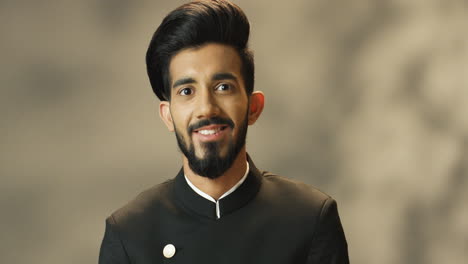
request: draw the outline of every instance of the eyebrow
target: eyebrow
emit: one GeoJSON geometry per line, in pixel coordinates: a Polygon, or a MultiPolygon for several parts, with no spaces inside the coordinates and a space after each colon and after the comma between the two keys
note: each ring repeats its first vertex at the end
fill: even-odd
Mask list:
{"type": "Polygon", "coordinates": [[[237,81],[237,79],[233,74],[229,73],[217,73],[213,75],[212,80],[232,80],[237,81]]]}
{"type": "Polygon", "coordinates": [[[193,78],[187,77],[188,78],[183,78],[178,80],[174,82],[173,87],[174,88],[178,86],[188,84],[195,83],[195,80],[193,78]]]}
{"type": "MultiPolygon", "coordinates": [[[[227,73],[217,73],[213,75],[212,80],[216,81],[223,80],[232,80],[237,81],[237,79],[233,74],[229,73],[225,72],[227,73]]],[[[196,83],[195,79],[194,79],[190,77],[185,77],[187,78],[182,78],[174,82],[172,89],[178,86],[189,84],[196,83]]]]}

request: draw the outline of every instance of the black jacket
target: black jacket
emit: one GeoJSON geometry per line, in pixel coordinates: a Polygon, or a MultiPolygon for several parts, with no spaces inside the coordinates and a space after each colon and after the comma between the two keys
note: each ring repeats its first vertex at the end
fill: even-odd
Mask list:
{"type": "Polygon", "coordinates": [[[142,193],[125,206],[112,214],[106,221],[106,228],[100,251],[99,264],[114,264],[118,263],[147,264],[172,263],[201,264],[251,264],[349,263],[345,236],[339,219],[336,202],[329,196],[308,185],[266,172],[260,172],[249,159],[250,171],[244,183],[232,193],[219,201],[220,205],[221,218],[217,219],[215,211],[215,204],[196,194],[188,185],[181,170],[175,178],[158,185],[142,193]],[[163,248],[169,244],[174,245],[176,252],[170,259],[163,256],[163,248]]]}

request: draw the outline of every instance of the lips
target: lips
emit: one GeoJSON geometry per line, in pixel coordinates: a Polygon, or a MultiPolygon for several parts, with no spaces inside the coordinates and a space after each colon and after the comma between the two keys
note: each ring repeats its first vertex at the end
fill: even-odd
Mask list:
{"type": "Polygon", "coordinates": [[[194,137],[195,137],[201,141],[205,142],[208,141],[215,141],[220,139],[224,137],[229,129],[229,125],[207,125],[209,126],[204,126],[194,130],[193,133],[194,137]]]}
{"type": "Polygon", "coordinates": [[[194,130],[195,133],[208,134],[213,134],[225,129],[225,128],[229,126],[226,125],[207,125],[209,126],[204,126],[194,130]]]}

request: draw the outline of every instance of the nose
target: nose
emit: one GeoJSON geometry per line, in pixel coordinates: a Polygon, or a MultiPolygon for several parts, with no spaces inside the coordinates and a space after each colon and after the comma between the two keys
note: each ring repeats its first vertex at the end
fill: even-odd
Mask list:
{"type": "Polygon", "coordinates": [[[220,114],[220,109],[216,100],[216,99],[213,94],[208,91],[205,91],[200,94],[199,95],[197,102],[197,110],[196,115],[198,119],[203,119],[212,117],[217,116],[220,114]]]}

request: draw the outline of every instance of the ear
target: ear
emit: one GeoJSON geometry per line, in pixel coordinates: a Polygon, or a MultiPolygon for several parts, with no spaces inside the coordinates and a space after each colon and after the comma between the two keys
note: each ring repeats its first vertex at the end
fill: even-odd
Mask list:
{"type": "Polygon", "coordinates": [[[254,91],[250,97],[249,112],[248,123],[249,125],[253,125],[257,120],[261,114],[263,110],[265,101],[265,97],[262,91],[254,91]]]}
{"type": "Polygon", "coordinates": [[[161,101],[159,107],[159,115],[162,121],[163,121],[170,132],[174,132],[174,126],[171,113],[170,110],[170,103],[167,101],[161,101]]]}

